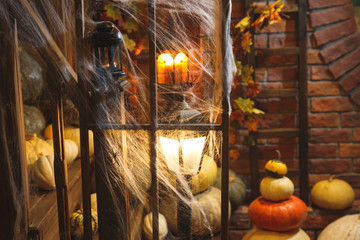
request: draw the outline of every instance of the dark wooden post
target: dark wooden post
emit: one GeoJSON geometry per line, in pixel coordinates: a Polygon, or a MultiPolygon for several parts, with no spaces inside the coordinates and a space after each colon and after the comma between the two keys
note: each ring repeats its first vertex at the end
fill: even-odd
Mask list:
{"type": "MultiPolygon", "coordinates": [[[[0,16],[0,115],[0,217],[0,225],[1,239],[7,240],[18,239],[26,239],[28,232],[28,207],[29,205],[28,192],[27,171],[25,149],[25,136],[23,115],[22,100],[21,83],[19,71],[19,62],[17,38],[17,30],[16,19],[6,23],[5,16],[0,16]]],[[[0,3],[0,6],[4,3],[0,3]]]]}

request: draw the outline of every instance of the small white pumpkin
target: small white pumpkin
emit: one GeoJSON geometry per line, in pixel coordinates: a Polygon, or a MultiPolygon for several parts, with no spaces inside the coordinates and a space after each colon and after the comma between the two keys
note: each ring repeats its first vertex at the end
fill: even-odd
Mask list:
{"type": "MultiPolygon", "coordinates": [[[[65,153],[65,160],[67,164],[69,164],[73,162],[76,158],[78,154],[78,147],[76,143],[72,140],[68,139],[64,139],[65,153]]],[[[46,141],[52,146],[53,146],[53,139],[50,139],[46,141]]]]}
{"type": "Polygon", "coordinates": [[[360,238],[360,214],[351,214],[353,215],[348,215],[344,216],[329,224],[321,233],[318,238],[318,240],[359,240],[360,238]]]}
{"type": "MultiPolygon", "coordinates": [[[[143,231],[144,235],[147,240],[152,240],[153,238],[153,216],[152,212],[151,212],[144,217],[143,226],[143,231]]],[[[159,212],[158,219],[159,225],[158,230],[159,228],[159,239],[161,240],[165,238],[168,233],[168,229],[167,224],[165,217],[161,214],[159,212]]]]}
{"type": "Polygon", "coordinates": [[[290,197],[294,192],[294,185],[292,181],[288,178],[284,176],[279,178],[275,178],[271,177],[267,177],[263,178],[260,184],[260,190],[261,194],[266,200],[271,201],[275,201],[275,202],[289,199],[290,197]]]}
{"type": "Polygon", "coordinates": [[[54,156],[49,155],[47,156],[41,155],[34,165],[32,170],[31,173],[31,177],[33,181],[37,184],[39,188],[46,190],[51,190],[55,189],[56,185],[55,186],[54,165],[54,156]]]}

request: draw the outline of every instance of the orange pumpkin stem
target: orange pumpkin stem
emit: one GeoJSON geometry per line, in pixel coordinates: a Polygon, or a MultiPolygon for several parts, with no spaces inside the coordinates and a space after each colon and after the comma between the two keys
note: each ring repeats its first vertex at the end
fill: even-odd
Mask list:
{"type": "Polygon", "coordinates": [[[332,182],[335,177],[335,176],[336,175],[332,174],[329,179],[329,182],[332,182]]]}

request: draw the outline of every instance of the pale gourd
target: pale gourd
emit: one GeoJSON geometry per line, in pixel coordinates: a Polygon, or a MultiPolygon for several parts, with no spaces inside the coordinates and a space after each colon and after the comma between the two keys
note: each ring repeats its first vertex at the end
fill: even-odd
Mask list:
{"type": "MultiPolygon", "coordinates": [[[[143,226],[143,231],[144,235],[147,240],[152,240],[153,238],[153,217],[152,212],[151,212],[144,217],[143,226]]],[[[159,227],[158,225],[159,233],[159,240],[161,240],[165,238],[168,233],[168,229],[167,224],[165,217],[161,214],[159,214],[158,217],[159,227]]]]}
{"type": "Polygon", "coordinates": [[[24,123],[25,130],[25,134],[29,135],[30,134],[38,134],[45,128],[46,124],[45,119],[41,111],[37,108],[33,106],[25,105],[24,103],[23,107],[24,123]]]}
{"type": "Polygon", "coordinates": [[[51,145],[43,139],[39,138],[38,139],[36,135],[30,135],[32,136],[28,136],[28,140],[25,142],[26,148],[26,157],[29,171],[30,170],[31,170],[33,166],[41,155],[54,155],[54,151],[52,145],[51,145]]]}
{"type": "Polygon", "coordinates": [[[274,178],[269,176],[264,178],[263,178],[260,184],[260,190],[261,194],[266,200],[271,201],[275,201],[275,202],[289,199],[292,194],[294,193],[294,185],[292,181],[288,178],[284,176],[279,178],[274,178]]]}
{"type": "MultiPolygon", "coordinates": [[[[64,139],[65,153],[65,160],[67,164],[69,164],[73,162],[76,158],[78,154],[78,147],[74,141],[69,139],[64,139]]],[[[50,139],[46,141],[52,146],[53,146],[53,141],[54,140],[50,139]]]]}
{"type": "MultiPolygon", "coordinates": [[[[80,128],[68,127],[64,129],[64,137],[65,139],[69,139],[75,142],[78,148],[78,152],[77,157],[80,157],[81,153],[80,136],[80,128]]],[[[94,153],[94,144],[93,133],[90,129],[88,132],[89,144],[89,156],[92,156],[94,153]]],[[[53,139],[52,124],[49,124],[44,130],[44,136],[48,139],[53,139]]]]}
{"type": "Polygon", "coordinates": [[[195,194],[203,191],[207,189],[211,186],[212,186],[215,181],[217,174],[217,170],[218,170],[216,162],[210,157],[206,155],[204,155],[202,163],[200,172],[192,178],[192,193],[195,194]]]}
{"type": "MultiPolygon", "coordinates": [[[[211,187],[203,192],[195,195],[194,197],[197,201],[192,202],[191,213],[191,230],[192,234],[197,235],[206,235],[211,233],[218,233],[221,229],[221,191],[217,188],[211,187]]],[[[177,201],[176,197],[163,199],[160,205],[160,211],[165,217],[167,221],[168,226],[172,233],[177,233],[177,201]]],[[[231,212],[230,203],[229,201],[229,217],[231,212]]]]}
{"type": "MultiPolygon", "coordinates": [[[[243,237],[243,240],[310,240],[309,236],[301,229],[299,228],[290,231],[284,232],[279,232],[269,231],[261,229],[254,227],[243,237]]],[[[336,239],[339,240],[341,239],[336,239]]]]}
{"type": "MultiPolygon", "coordinates": [[[[83,215],[83,214],[81,210],[77,210],[77,211],[73,213],[70,217],[70,223],[72,239],[75,240],[82,240],[84,237],[83,215]]],[[[91,210],[91,218],[92,234],[94,235],[97,233],[98,229],[98,215],[96,210],[92,209],[91,210]]]]}
{"type": "Polygon", "coordinates": [[[41,155],[34,165],[32,170],[31,173],[31,179],[32,179],[34,183],[36,183],[38,187],[44,190],[51,190],[55,189],[55,185],[54,166],[54,157],[49,155],[47,156],[41,155]]]}
{"type": "Polygon", "coordinates": [[[329,224],[321,233],[318,238],[318,240],[359,240],[360,238],[360,214],[355,214],[351,215],[348,215],[344,216],[329,224]]]}
{"type": "MultiPolygon", "coordinates": [[[[237,175],[234,171],[230,170],[229,171],[229,199],[231,203],[232,210],[236,210],[239,205],[245,200],[246,194],[246,186],[244,182],[242,180],[239,175],[237,175]]],[[[222,169],[218,167],[218,173],[215,181],[213,186],[217,188],[221,189],[221,173],[222,169]]]]}
{"type": "Polygon", "coordinates": [[[333,179],[334,176],[331,176],[330,179],[317,182],[313,187],[311,191],[311,199],[314,204],[324,209],[335,210],[341,210],[350,207],[354,201],[355,197],[355,194],[353,189],[346,181],[338,179],[333,179]]]}

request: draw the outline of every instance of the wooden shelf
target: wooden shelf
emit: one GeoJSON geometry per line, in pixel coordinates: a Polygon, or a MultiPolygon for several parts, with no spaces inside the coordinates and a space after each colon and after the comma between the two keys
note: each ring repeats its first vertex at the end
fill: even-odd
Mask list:
{"type": "MultiPolygon", "coordinates": [[[[59,239],[58,215],[57,202],[56,190],[52,190],[54,191],[41,192],[37,194],[32,194],[30,197],[30,227],[38,230],[41,235],[41,239],[50,240],[55,240],[59,239]]],[[[68,170],[68,174],[69,178],[68,185],[69,208],[70,214],[78,209],[82,200],[81,181],[81,160],[76,160],[69,166],[68,170]]]]}
{"type": "Polygon", "coordinates": [[[299,129],[297,128],[276,128],[272,129],[260,129],[258,132],[258,138],[268,138],[285,137],[298,137],[299,135],[299,129]]]}

